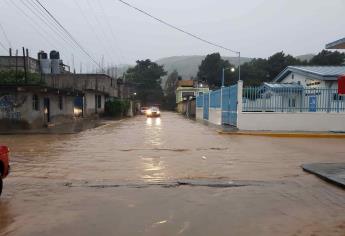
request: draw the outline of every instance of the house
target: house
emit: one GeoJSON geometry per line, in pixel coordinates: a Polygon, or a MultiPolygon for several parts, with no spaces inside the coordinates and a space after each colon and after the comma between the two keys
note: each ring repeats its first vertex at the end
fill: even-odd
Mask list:
{"type": "Polygon", "coordinates": [[[105,74],[59,74],[57,75],[44,75],[44,81],[46,82],[47,86],[58,89],[74,89],[82,91],[85,94],[83,100],[79,101],[78,107],[83,109],[83,116],[91,116],[95,114],[103,114],[105,107],[105,101],[110,98],[118,97],[118,86],[117,81],[113,78],[105,74]]]}
{"type": "Polygon", "coordinates": [[[196,97],[194,96],[200,95],[204,93],[208,93],[209,89],[208,86],[202,83],[199,83],[195,81],[191,80],[180,80],[182,81],[178,81],[176,92],[176,103],[178,104],[183,101],[186,100],[187,100],[191,97],[196,97]]]}
{"type": "Polygon", "coordinates": [[[84,95],[81,91],[75,90],[68,90],[56,89],[41,85],[20,85],[0,85],[0,118],[1,122],[4,127],[0,127],[1,128],[6,128],[5,125],[18,124],[20,125],[15,128],[41,128],[46,125],[73,121],[76,116],[80,115],[78,110],[75,109],[75,102],[76,98],[83,97],[84,95]]]}
{"type": "Polygon", "coordinates": [[[105,74],[76,74],[70,73],[64,69],[66,65],[63,64],[58,51],[51,51],[49,60],[47,54],[43,52],[38,53],[38,59],[31,58],[26,55],[22,57],[14,56],[0,56],[0,117],[1,123],[20,124],[27,128],[40,128],[46,125],[68,122],[80,116],[84,117],[98,115],[104,113],[105,109],[105,102],[109,99],[118,97],[119,93],[119,88],[117,80],[105,74]]]}
{"type": "Polygon", "coordinates": [[[345,75],[345,66],[289,66],[278,75],[273,81],[275,83],[296,83],[308,88],[313,88],[318,87],[338,89],[338,78],[343,75],[345,75]]]}
{"type": "Polygon", "coordinates": [[[243,92],[243,111],[250,112],[266,111],[267,112],[301,112],[305,111],[312,112],[320,111],[333,112],[337,112],[343,109],[345,97],[338,94],[338,78],[345,73],[345,66],[289,66],[276,77],[272,83],[265,83],[257,89],[246,88],[243,92]]]}
{"type": "Polygon", "coordinates": [[[180,80],[177,84],[176,95],[177,111],[180,113],[185,114],[190,117],[191,117],[195,116],[196,108],[195,102],[195,97],[209,92],[209,90],[208,86],[202,83],[198,83],[197,81],[191,80],[180,80]]]}

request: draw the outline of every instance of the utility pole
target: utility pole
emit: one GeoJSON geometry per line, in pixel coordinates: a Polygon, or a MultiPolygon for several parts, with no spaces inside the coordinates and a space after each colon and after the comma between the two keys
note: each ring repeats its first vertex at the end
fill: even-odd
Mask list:
{"type": "Polygon", "coordinates": [[[27,84],[28,80],[27,78],[27,74],[26,59],[25,49],[26,48],[22,47],[23,53],[23,57],[24,71],[25,80],[25,84],[27,84]]]}
{"type": "Polygon", "coordinates": [[[16,49],[16,53],[15,64],[15,78],[17,84],[18,80],[17,82],[18,78],[18,49],[16,49]]]}

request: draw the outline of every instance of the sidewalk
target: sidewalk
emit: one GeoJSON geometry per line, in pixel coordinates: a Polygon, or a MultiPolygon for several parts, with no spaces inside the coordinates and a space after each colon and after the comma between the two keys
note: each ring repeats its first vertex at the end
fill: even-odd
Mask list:
{"type": "Polygon", "coordinates": [[[303,170],[316,175],[321,178],[327,181],[335,184],[343,188],[345,188],[345,163],[315,163],[313,164],[306,164],[302,165],[303,170]]]}
{"type": "Polygon", "coordinates": [[[218,130],[219,135],[220,134],[229,135],[238,135],[257,136],[276,137],[297,138],[338,138],[345,139],[345,133],[343,132],[306,132],[300,131],[296,132],[282,131],[248,131],[238,130],[235,128],[227,128],[229,127],[223,128],[222,126],[222,129],[218,130]]]}

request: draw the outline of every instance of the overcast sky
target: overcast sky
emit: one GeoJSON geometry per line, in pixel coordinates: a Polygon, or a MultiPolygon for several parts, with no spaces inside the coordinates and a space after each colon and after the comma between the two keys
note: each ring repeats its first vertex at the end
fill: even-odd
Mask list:
{"type": "MultiPolygon", "coordinates": [[[[343,17],[345,6],[345,0],[194,0],[126,0],[130,3],[151,13],[155,16],[206,39],[241,52],[244,57],[267,57],[278,51],[282,51],[294,55],[318,52],[323,49],[326,43],[345,37],[345,21],[343,17]]],[[[111,64],[133,64],[135,60],[148,58],[155,60],[163,57],[183,55],[203,55],[214,52],[219,52],[223,55],[234,56],[231,53],[200,42],[181,33],[167,27],[115,0],[40,0],[94,58],[99,62],[104,54],[104,65],[111,64]]],[[[76,67],[82,62],[84,66],[91,67],[92,63],[84,54],[67,42],[66,35],[56,33],[55,25],[49,22],[49,26],[43,23],[42,17],[33,4],[34,0],[0,0],[0,22],[13,48],[20,49],[22,45],[28,47],[32,53],[36,54],[39,49],[47,50],[54,49],[59,50],[65,62],[71,63],[73,53],[76,67]]],[[[0,27],[0,40],[3,45],[9,45],[0,27]]],[[[0,51],[2,55],[6,53],[4,49],[0,47],[0,51]]]]}

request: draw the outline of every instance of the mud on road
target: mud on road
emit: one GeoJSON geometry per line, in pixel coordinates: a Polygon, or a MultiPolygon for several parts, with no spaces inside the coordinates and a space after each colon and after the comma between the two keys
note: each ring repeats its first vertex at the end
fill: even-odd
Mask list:
{"type": "Polygon", "coordinates": [[[0,235],[220,235],[345,235],[345,191],[302,171],[300,167],[302,163],[321,162],[342,162],[345,156],[344,141],[337,139],[307,139],[228,136],[218,135],[214,128],[188,120],[174,113],[163,113],[161,118],[148,119],[143,116],[121,121],[111,122],[103,126],[76,134],[54,135],[22,135],[0,136],[0,143],[11,147],[12,174],[5,182],[4,194],[0,200],[0,235]]]}

